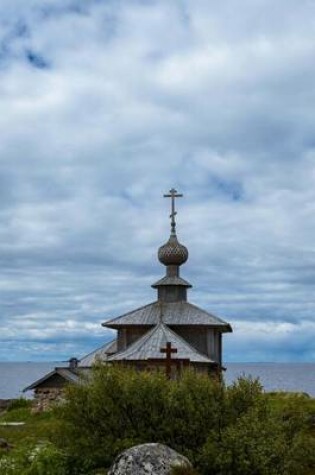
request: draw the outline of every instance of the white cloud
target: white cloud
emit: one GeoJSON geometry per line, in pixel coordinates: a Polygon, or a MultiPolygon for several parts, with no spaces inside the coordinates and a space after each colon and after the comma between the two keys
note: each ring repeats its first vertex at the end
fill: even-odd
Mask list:
{"type": "MultiPolygon", "coordinates": [[[[97,342],[104,329],[97,329],[101,321],[155,298],[149,286],[163,271],[155,259],[156,248],[168,237],[167,209],[160,195],[171,186],[179,187],[186,197],[179,203],[178,236],[189,248],[191,257],[183,272],[196,286],[191,300],[234,322],[244,321],[244,332],[237,322],[235,334],[228,337],[226,359],[244,359],[244,348],[250,356],[251,329],[268,319],[276,329],[299,324],[299,341],[304,341],[303,360],[314,358],[311,340],[301,338],[314,314],[315,217],[313,112],[314,88],[314,2],[242,1],[237,10],[231,0],[214,4],[207,2],[80,2],[4,0],[0,6],[2,40],[0,49],[1,85],[0,201],[1,323],[3,340],[29,339],[31,354],[59,355],[58,338],[67,337],[73,353],[97,342]],[[35,343],[37,332],[50,343],[35,343]],[[20,322],[31,322],[31,328],[22,327],[20,322]]],[[[282,347],[283,337],[280,330],[275,333],[272,350],[262,338],[258,358],[296,359],[296,350],[282,347]]],[[[11,355],[22,358],[23,351],[12,343],[11,355]]]]}

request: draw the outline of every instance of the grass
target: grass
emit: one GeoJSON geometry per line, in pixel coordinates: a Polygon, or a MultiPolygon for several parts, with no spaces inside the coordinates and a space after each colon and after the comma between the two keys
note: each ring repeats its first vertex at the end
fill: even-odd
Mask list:
{"type": "MultiPolygon", "coordinates": [[[[25,422],[25,424],[20,426],[4,426],[0,425],[0,437],[6,440],[11,446],[18,447],[22,445],[34,445],[39,442],[49,440],[55,429],[57,422],[55,419],[52,411],[45,412],[43,413],[33,414],[31,410],[31,405],[30,403],[22,407],[10,408],[5,412],[0,415],[0,422],[25,422]]],[[[7,452],[0,449],[0,455],[7,452]]]]}

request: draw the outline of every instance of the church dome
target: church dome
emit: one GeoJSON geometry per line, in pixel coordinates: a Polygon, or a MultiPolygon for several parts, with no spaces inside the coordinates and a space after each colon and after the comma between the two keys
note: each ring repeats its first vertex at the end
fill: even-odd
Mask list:
{"type": "Polygon", "coordinates": [[[186,247],[178,242],[176,234],[172,234],[166,244],[161,246],[158,251],[158,258],[160,262],[166,266],[174,265],[179,266],[186,262],[188,258],[188,251],[186,247]]]}

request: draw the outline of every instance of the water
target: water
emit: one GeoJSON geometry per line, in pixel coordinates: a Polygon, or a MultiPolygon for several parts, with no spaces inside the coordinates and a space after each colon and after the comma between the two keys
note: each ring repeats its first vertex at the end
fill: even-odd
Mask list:
{"type": "Polygon", "coordinates": [[[226,363],[227,370],[225,374],[225,379],[228,385],[239,376],[246,375],[248,376],[259,377],[260,380],[266,391],[283,391],[304,392],[309,394],[310,396],[315,397],[315,363],[226,363]]]}
{"type": "MultiPolygon", "coordinates": [[[[305,392],[314,397],[315,397],[315,363],[228,363],[225,375],[226,382],[229,384],[239,376],[244,375],[250,375],[254,377],[259,377],[264,387],[268,391],[279,390],[305,392]]],[[[62,364],[54,362],[42,363],[16,363],[0,362],[0,399],[6,399],[19,397],[24,395],[21,390],[54,369],[55,366],[62,366],[62,364]]],[[[27,392],[26,396],[31,397],[33,392],[27,392]]]]}
{"type": "Polygon", "coordinates": [[[51,371],[57,366],[61,366],[64,364],[53,362],[41,363],[25,362],[27,363],[0,362],[0,399],[7,399],[21,397],[21,396],[28,397],[32,397],[32,392],[22,393],[22,390],[26,387],[42,377],[46,374],[51,371]]]}

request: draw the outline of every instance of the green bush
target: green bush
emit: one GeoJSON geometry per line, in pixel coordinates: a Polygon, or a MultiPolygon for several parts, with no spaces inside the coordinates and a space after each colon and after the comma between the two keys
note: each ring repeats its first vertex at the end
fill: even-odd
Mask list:
{"type": "Polygon", "coordinates": [[[94,377],[89,385],[69,386],[65,404],[56,410],[63,422],[57,435],[56,442],[69,449],[80,466],[84,465],[86,470],[92,467],[109,466],[115,456],[123,450],[135,444],[145,442],[149,440],[154,442],[164,437],[168,426],[167,418],[160,417],[167,412],[165,395],[167,391],[168,383],[162,374],[158,374],[153,377],[148,373],[127,372],[117,368],[102,367],[98,366],[94,370],[94,377]]]}
{"type": "Polygon", "coordinates": [[[286,453],[286,446],[282,429],[278,421],[266,414],[263,415],[258,407],[253,407],[243,414],[232,424],[227,425],[222,431],[220,441],[214,437],[209,438],[203,449],[203,456],[201,459],[203,463],[203,471],[206,473],[220,473],[238,475],[278,475],[284,473],[284,465],[286,453]]]}
{"type": "Polygon", "coordinates": [[[302,475],[311,474],[314,467],[314,439],[310,434],[307,418],[294,401],[282,410],[270,400],[257,380],[241,378],[228,388],[206,376],[187,370],[177,381],[168,381],[162,373],[138,372],[124,368],[105,366],[95,366],[92,380],[87,384],[69,387],[64,405],[58,408],[56,413],[60,421],[55,443],[66,451],[71,459],[72,474],[86,473],[92,469],[109,467],[116,455],[123,450],[135,444],[150,442],[164,443],[188,457],[202,475],[302,475]]]}
{"type": "Polygon", "coordinates": [[[29,408],[32,406],[32,402],[31,400],[20,397],[20,398],[12,400],[9,405],[7,411],[9,412],[13,410],[20,409],[29,408]]]}

